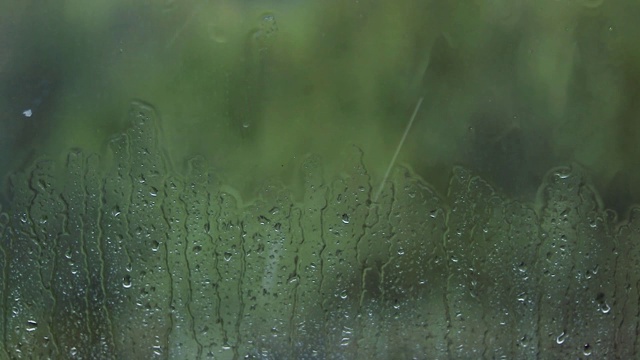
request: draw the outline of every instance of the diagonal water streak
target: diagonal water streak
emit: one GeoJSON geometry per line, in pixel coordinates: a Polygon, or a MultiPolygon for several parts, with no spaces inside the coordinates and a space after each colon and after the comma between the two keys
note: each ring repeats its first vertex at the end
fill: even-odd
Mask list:
{"type": "Polygon", "coordinates": [[[389,164],[379,188],[374,197],[373,201],[376,202],[384,187],[384,185],[389,175],[392,168],[396,161],[398,155],[404,143],[417,114],[423,101],[423,96],[418,101],[415,107],[412,115],[409,121],[402,137],[389,164]]]}

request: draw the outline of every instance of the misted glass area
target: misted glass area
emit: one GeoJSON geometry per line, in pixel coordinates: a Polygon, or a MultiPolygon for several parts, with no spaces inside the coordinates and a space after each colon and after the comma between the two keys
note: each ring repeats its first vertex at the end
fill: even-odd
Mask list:
{"type": "Polygon", "coordinates": [[[575,0],[376,1],[372,0],[47,1],[0,2],[0,359],[631,359],[639,357],[640,297],[640,155],[640,3],[635,1],[575,0]]]}

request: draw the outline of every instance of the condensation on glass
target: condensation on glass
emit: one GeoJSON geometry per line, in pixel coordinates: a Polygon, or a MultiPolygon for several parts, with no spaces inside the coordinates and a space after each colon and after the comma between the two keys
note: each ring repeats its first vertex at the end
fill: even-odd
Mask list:
{"type": "Polygon", "coordinates": [[[304,198],[296,199],[282,184],[266,181],[255,202],[243,203],[230,186],[220,182],[203,157],[190,160],[186,174],[173,169],[157,139],[155,110],[142,102],[133,102],[129,114],[131,128],[111,141],[107,158],[72,150],[64,163],[43,159],[11,177],[11,199],[0,216],[0,309],[0,350],[2,358],[149,359],[262,358],[267,359],[516,358],[636,358],[638,353],[639,272],[640,209],[631,210],[629,221],[619,226],[602,207],[583,170],[574,166],[551,169],[540,187],[536,204],[519,203],[500,196],[483,179],[460,167],[454,169],[446,196],[441,196],[408,169],[396,167],[376,202],[372,201],[375,190],[357,147],[346,161],[344,177],[323,179],[321,158],[309,155],[299,170],[304,183],[304,198]]]}

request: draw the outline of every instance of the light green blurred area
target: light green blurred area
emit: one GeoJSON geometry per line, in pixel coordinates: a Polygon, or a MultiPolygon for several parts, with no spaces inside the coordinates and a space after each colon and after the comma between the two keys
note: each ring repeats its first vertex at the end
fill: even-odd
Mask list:
{"type": "Polygon", "coordinates": [[[3,171],[20,166],[33,153],[61,154],[71,146],[100,151],[109,135],[123,128],[124,111],[130,99],[141,99],[156,106],[161,117],[164,143],[178,166],[190,155],[204,154],[220,172],[249,196],[261,178],[275,176],[286,180],[303,154],[320,153],[332,173],[343,151],[354,144],[362,149],[375,180],[379,184],[419,97],[426,99],[397,160],[408,164],[442,191],[453,164],[470,165],[511,196],[531,198],[544,173],[553,166],[576,161],[590,169],[609,205],[621,211],[639,196],[633,184],[639,177],[637,167],[638,109],[634,106],[637,95],[638,47],[635,43],[637,5],[631,2],[555,1],[477,1],[461,3],[407,0],[390,2],[362,1],[292,1],[252,1],[68,2],[62,4],[4,3],[1,40],[2,120],[3,171]],[[32,107],[34,115],[26,119],[21,112],[32,107]]]}

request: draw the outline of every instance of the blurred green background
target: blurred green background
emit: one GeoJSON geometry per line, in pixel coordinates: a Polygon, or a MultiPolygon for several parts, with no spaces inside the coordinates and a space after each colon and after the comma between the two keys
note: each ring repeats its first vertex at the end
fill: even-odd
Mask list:
{"type": "Polygon", "coordinates": [[[124,113],[131,98],[154,104],[160,114],[164,143],[177,166],[189,155],[202,154],[248,197],[259,179],[275,176],[289,181],[293,167],[305,153],[320,153],[331,173],[343,150],[354,144],[364,150],[366,163],[379,184],[419,97],[426,98],[397,160],[410,165],[423,177],[443,192],[453,164],[463,164],[479,172],[509,196],[531,199],[545,172],[554,165],[579,162],[590,170],[608,206],[622,211],[640,196],[637,143],[640,136],[637,101],[640,61],[638,41],[640,5],[633,1],[616,2],[577,0],[441,2],[420,0],[360,1],[106,1],[50,3],[6,1],[0,5],[0,37],[0,137],[2,174],[23,164],[36,154],[62,155],[69,146],[101,151],[107,138],[123,128],[124,113]],[[22,113],[31,109],[31,118],[22,113]]]}

